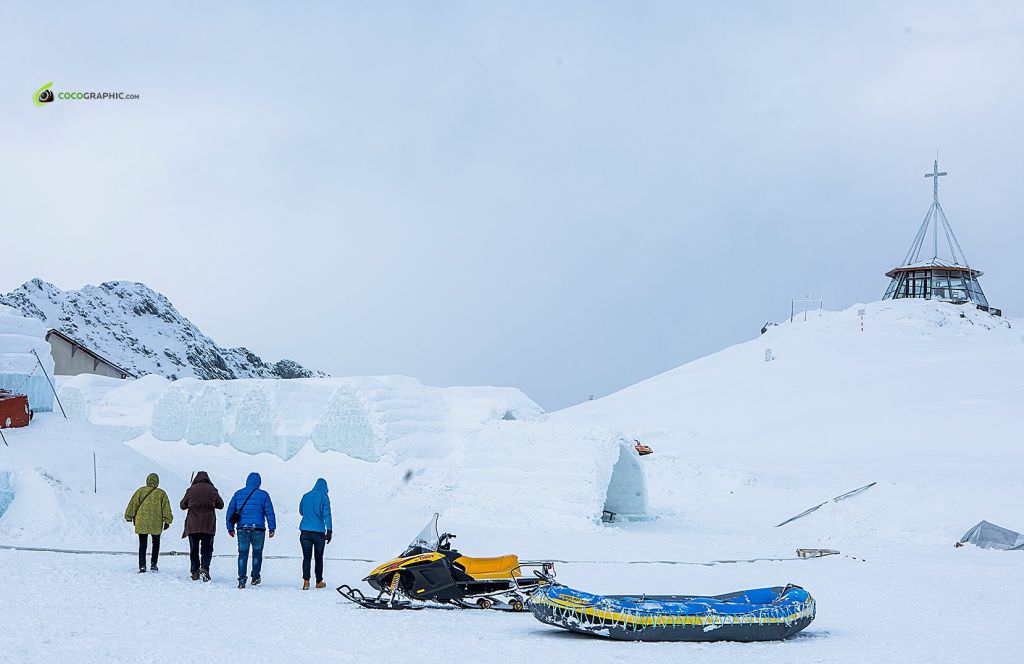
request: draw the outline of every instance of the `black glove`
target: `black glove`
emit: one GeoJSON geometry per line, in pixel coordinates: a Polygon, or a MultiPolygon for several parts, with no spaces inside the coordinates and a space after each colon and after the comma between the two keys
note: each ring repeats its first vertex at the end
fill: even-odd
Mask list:
{"type": "Polygon", "coordinates": [[[326,543],[330,543],[332,539],[333,531],[331,530],[327,530],[326,533],[325,541],[326,543]]]}
{"type": "Polygon", "coordinates": [[[165,531],[169,528],[170,524],[166,522],[164,522],[163,526],[163,530],[165,530],[165,531]]]}

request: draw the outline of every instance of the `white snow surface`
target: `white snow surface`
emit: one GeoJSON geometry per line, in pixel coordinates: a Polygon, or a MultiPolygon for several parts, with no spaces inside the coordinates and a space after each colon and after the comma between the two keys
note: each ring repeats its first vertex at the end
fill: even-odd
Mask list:
{"type": "MultiPolygon", "coordinates": [[[[0,544],[133,551],[136,538],[120,516],[131,493],[154,470],[176,503],[194,470],[207,469],[225,497],[241,486],[248,471],[259,470],[278,507],[279,532],[266,549],[264,586],[235,590],[233,541],[219,533],[211,585],[187,581],[187,557],[166,557],[158,574],[135,575],[135,558],[0,550],[6,619],[0,642],[6,661],[291,661],[316,657],[325,661],[438,661],[863,662],[1013,661],[1019,655],[1024,563],[1020,553],[951,546],[981,518],[1021,532],[1024,461],[1020,438],[1024,409],[1024,322],[935,302],[893,301],[861,305],[770,328],[766,334],[592,402],[546,416],[515,391],[426,387],[398,377],[286,381],[282,390],[259,382],[144,381],[116,386],[94,376],[62,382],[62,399],[75,402],[71,422],[43,414],[27,429],[7,431],[11,446],[0,453],[0,544]],[[818,617],[801,635],[785,642],[750,644],[627,644],[569,635],[522,615],[467,611],[375,612],[344,603],[333,591],[298,591],[297,499],[319,475],[328,479],[335,515],[335,541],[328,547],[327,584],[357,583],[375,564],[396,555],[435,509],[464,554],[557,558],[560,581],[593,593],[718,593],[790,582],[804,586],[817,599],[818,617]],[[642,439],[655,453],[641,458],[652,520],[599,525],[592,515],[622,449],[621,436],[642,439]],[[782,527],[774,524],[869,481],[877,485],[782,527]],[[839,556],[793,561],[800,547],[838,548],[839,556]],[[716,565],[649,563],[788,558],[716,565]],[[245,638],[195,638],[202,634],[245,633],[245,638]],[[93,494],[92,453],[98,458],[98,492],[93,494]],[[58,615],[62,629],[38,629],[58,615]],[[126,630],[124,616],[137,616],[138,625],[126,630]],[[863,333],[856,310],[866,309],[863,333]],[[501,419],[514,404],[514,420],[501,419]]],[[[184,551],[177,508],[176,522],[165,535],[164,549],[184,551]]]]}

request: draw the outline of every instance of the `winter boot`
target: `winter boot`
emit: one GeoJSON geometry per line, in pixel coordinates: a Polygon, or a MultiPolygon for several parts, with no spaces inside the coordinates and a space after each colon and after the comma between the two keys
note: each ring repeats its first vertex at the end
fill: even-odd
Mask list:
{"type": "Polygon", "coordinates": [[[260,585],[261,581],[261,577],[253,577],[251,580],[251,585],[254,586],[260,585]]]}
{"type": "Polygon", "coordinates": [[[320,589],[326,588],[326,584],[325,582],[321,580],[322,581],[317,581],[315,588],[320,589]]]}
{"type": "Polygon", "coordinates": [[[159,572],[158,567],[156,564],[152,564],[150,568],[150,571],[153,572],[159,572]]]}
{"type": "Polygon", "coordinates": [[[139,572],[141,574],[146,572],[147,571],[145,567],[140,567],[139,572]]]}
{"type": "Polygon", "coordinates": [[[302,590],[309,590],[310,586],[310,584],[309,580],[304,580],[303,583],[302,590]]]}
{"type": "Polygon", "coordinates": [[[194,571],[192,572],[191,573],[191,580],[195,581],[200,579],[200,574],[198,571],[194,571]]]}
{"type": "Polygon", "coordinates": [[[207,582],[211,581],[211,578],[208,569],[200,569],[200,578],[203,582],[207,582]]]}
{"type": "Polygon", "coordinates": [[[238,589],[244,589],[246,585],[246,580],[241,578],[238,582],[238,589]]]}

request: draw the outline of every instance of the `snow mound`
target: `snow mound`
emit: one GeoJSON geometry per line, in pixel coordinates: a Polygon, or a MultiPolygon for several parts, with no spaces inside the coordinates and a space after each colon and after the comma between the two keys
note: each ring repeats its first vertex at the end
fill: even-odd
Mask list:
{"type": "MultiPolygon", "coordinates": [[[[268,469],[269,477],[279,476],[284,468],[296,480],[285,489],[298,497],[326,467],[347,468],[373,484],[391,488],[379,497],[415,505],[415,511],[437,511],[462,522],[529,525],[539,518],[554,524],[597,524],[606,509],[624,515],[646,515],[646,484],[634,450],[615,432],[598,427],[549,423],[542,409],[517,389],[488,387],[429,387],[409,377],[395,376],[279,380],[204,381],[192,378],[170,381],[154,375],[127,382],[86,375],[62,379],[59,391],[71,418],[90,425],[175,469],[180,458],[205,459],[202,466],[229,477],[254,464],[268,469]]],[[[357,500],[373,488],[346,480],[343,490],[357,500]]]]}
{"type": "Polygon", "coordinates": [[[612,427],[655,446],[657,450],[684,453],[692,458],[779,463],[817,458],[835,462],[864,460],[865,456],[891,461],[960,461],[966,435],[970,435],[974,460],[999,460],[1007,450],[1006,432],[1014,430],[1024,411],[1024,321],[993,316],[971,307],[928,301],[900,300],[863,304],[770,327],[761,337],[678,367],[616,393],[553,414],[552,418],[612,427]],[[864,332],[860,331],[859,309],[865,309],[864,332]],[[765,362],[765,352],[770,349],[774,360],[765,362]]]}
{"type": "Polygon", "coordinates": [[[719,533],[730,527],[757,533],[759,543],[780,542],[787,548],[822,546],[844,549],[915,541],[932,546],[949,544],[980,517],[1014,522],[1014,497],[1019,494],[1024,455],[1018,436],[1024,416],[1024,321],[994,316],[973,307],[930,301],[898,300],[863,304],[772,326],[761,336],[673,369],[616,393],[551,414],[552,421],[611,428],[651,445],[655,453],[643,459],[652,511],[704,532],[719,533]],[[772,526],[808,508],[872,481],[879,484],[860,495],[826,506],[782,528],[772,526]],[[858,311],[864,309],[864,332],[858,311]]]}
{"type": "Polygon", "coordinates": [[[186,482],[178,475],[111,438],[98,428],[81,422],[66,421],[58,414],[42,414],[35,417],[29,427],[9,430],[5,434],[10,444],[0,457],[0,542],[9,545],[46,546],[116,550],[124,549],[125,533],[132,529],[123,519],[124,509],[134,490],[145,483],[146,476],[151,472],[159,473],[161,486],[173,497],[182,495],[186,482]]]}
{"type": "Polygon", "coordinates": [[[454,436],[495,420],[537,420],[545,417],[543,410],[518,390],[508,388],[437,388],[425,386],[415,379],[399,376],[280,380],[245,379],[226,381],[203,381],[189,378],[171,382],[153,374],[138,380],[112,381],[84,375],[62,380],[59,395],[75,405],[74,414],[126,441],[148,431],[159,441],[185,441],[194,445],[218,445],[226,442],[237,450],[248,454],[271,453],[287,461],[308,443],[321,452],[333,451],[369,461],[384,459],[394,462],[409,457],[442,458],[452,453],[454,436]]]}

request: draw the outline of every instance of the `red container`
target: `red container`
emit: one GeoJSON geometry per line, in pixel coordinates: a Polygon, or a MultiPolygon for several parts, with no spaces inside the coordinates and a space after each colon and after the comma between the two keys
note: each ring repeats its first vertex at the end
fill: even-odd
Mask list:
{"type": "Polygon", "coordinates": [[[29,408],[27,396],[20,394],[16,394],[6,390],[0,390],[0,428],[6,428],[23,427],[28,426],[32,414],[29,408]]]}

